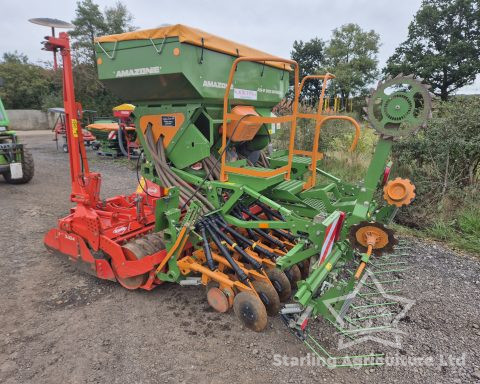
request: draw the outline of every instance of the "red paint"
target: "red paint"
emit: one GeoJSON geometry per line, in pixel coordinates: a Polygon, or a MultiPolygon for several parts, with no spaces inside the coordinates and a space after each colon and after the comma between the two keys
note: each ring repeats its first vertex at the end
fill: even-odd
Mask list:
{"type": "Polygon", "coordinates": [[[114,280],[115,276],[109,262],[114,263],[119,276],[123,278],[149,273],[151,277],[142,288],[151,289],[155,286],[154,270],[166,255],[165,249],[136,261],[127,261],[121,246],[124,242],[154,230],[156,197],[148,196],[144,193],[136,193],[126,196],[120,195],[100,201],[101,174],[90,172],[85,149],[83,133],[80,121],[81,107],[75,100],[69,38],[67,33],[60,33],[59,37],[48,37],[45,46],[47,50],[58,50],[61,54],[63,65],[63,86],[66,134],[69,151],[71,182],[71,201],[76,203],[69,215],[59,220],[57,228],[53,228],[45,235],[44,242],[47,248],[69,256],[72,261],[85,263],[88,271],[103,279],[114,280]]]}
{"type": "Polygon", "coordinates": [[[385,169],[383,176],[382,185],[385,185],[387,182],[388,181],[391,170],[391,168],[387,166],[385,169]]]}

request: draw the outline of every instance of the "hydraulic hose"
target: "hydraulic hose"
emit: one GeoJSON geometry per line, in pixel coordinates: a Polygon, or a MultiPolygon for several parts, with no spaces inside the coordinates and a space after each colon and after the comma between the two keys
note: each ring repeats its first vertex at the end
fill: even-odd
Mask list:
{"type": "MultiPolygon", "coordinates": [[[[147,147],[151,154],[155,168],[160,179],[166,186],[175,186],[179,188],[180,196],[180,201],[183,206],[188,200],[190,195],[193,191],[193,187],[191,186],[173,172],[170,169],[167,163],[163,143],[163,139],[161,136],[155,146],[154,139],[151,127],[149,124],[146,131],[146,141],[147,147]]],[[[202,195],[198,195],[193,199],[201,206],[204,213],[205,213],[214,208],[212,204],[202,195]]]]}
{"type": "Polygon", "coordinates": [[[258,254],[262,254],[270,259],[275,259],[275,254],[260,246],[255,244],[255,242],[245,237],[237,231],[229,226],[217,217],[215,220],[224,230],[228,232],[239,241],[247,244],[254,252],[258,254]]]}
{"type": "Polygon", "coordinates": [[[214,262],[212,257],[210,245],[207,238],[205,226],[203,222],[202,222],[198,224],[200,231],[200,232],[203,242],[203,247],[208,267],[213,271],[217,268],[214,262]]]}
{"type": "MultiPolygon", "coordinates": [[[[250,238],[257,242],[258,238],[258,237],[252,228],[246,228],[246,230],[250,238]]],[[[232,211],[232,215],[238,219],[243,220],[243,217],[239,211],[235,208],[232,211]]]]}
{"type": "Polygon", "coordinates": [[[263,265],[253,258],[247,253],[236,243],[223,232],[218,229],[213,221],[209,221],[210,228],[211,228],[215,231],[217,235],[230,245],[231,248],[235,251],[247,262],[252,265],[255,270],[261,270],[263,265]]]}
{"type": "Polygon", "coordinates": [[[206,223],[206,228],[210,236],[216,245],[219,250],[228,262],[242,283],[248,285],[248,277],[242,269],[238,265],[232,257],[229,252],[222,243],[218,237],[213,229],[206,223]]]}
{"type": "MultiPolygon", "coordinates": [[[[279,240],[274,238],[262,230],[258,229],[259,230],[255,229],[255,232],[259,233],[261,236],[265,238],[270,242],[276,245],[282,249],[284,249],[285,245],[280,241],[279,240]]],[[[272,231],[273,232],[280,236],[292,241],[295,240],[293,236],[280,230],[276,229],[271,229],[272,231]]],[[[257,216],[252,213],[246,208],[242,206],[241,205],[240,209],[251,218],[255,220],[260,221],[261,219],[257,216]]]]}
{"type": "Polygon", "coordinates": [[[256,205],[260,206],[265,213],[269,213],[276,218],[281,221],[285,221],[284,217],[278,212],[272,209],[267,205],[259,201],[256,201],[256,205]]]}

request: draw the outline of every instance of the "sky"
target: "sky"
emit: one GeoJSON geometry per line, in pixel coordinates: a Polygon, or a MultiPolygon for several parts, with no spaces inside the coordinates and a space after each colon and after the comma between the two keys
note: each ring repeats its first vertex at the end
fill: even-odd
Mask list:
{"type": "MultiPolygon", "coordinates": [[[[166,23],[171,24],[183,24],[197,28],[281,57],[289,57],[294,40],[307,40],[317,37],[328,40],[333,29],[347,23],[358,23],[363,30],[374,30],[381,35],[379,61],[381,68],[398,45],[406,39],[408,26],[420,5],[421,0],[390,1],[386,0],[344,0],[340,1],[310,0],[243,0],[239,1],[219,0],[168,0],[149,1],[145,0],[121,0],[135,17],[133,24],[141,29],[154,28],[166,23]]],[[[45,35],[49,33],[48,28],[29,23],[28,19],[38,17],[47,17],[70,21],[75,17],[76,1],[64,0],[26,0],[20,1],[0,0],[0,11],[3,19],[0,25],[0,54],[17,50],[26,54],[32,62],[51,60],[51,52],[41,51],[40,43],[45,35]]],[[[94,0],[103,9],[114,4],[116,0],[94,0]]],[[[461,91],[467,93],[480,92],[479,82],[461,91]]]]}

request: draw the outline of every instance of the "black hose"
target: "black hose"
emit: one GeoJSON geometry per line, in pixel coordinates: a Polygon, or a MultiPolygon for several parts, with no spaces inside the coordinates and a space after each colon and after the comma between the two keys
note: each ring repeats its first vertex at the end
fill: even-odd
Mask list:
{"type": "Polygon", "coordinates": [[[216,222],[226,231],[230,233],[231,235],[237,239],[237,241],[246,243],[254,252],[258,254],[262,254],[270,259],[275,259],[275,254],[260,246],[255,244],[255,242],[245,237],[241,234],[217,218],[216,217],[216,222]]]}
{"type": "Polygon", "coordinates": [[[256,204],[261,207],[263,211],[267,213],[268,212],[272,215],[278,219],[282,221],[285,221],[284,217],[278,212],[272,209],[267,205],[259,201],[257,201],[256,204]]]}
{"type": "Polygon", "coordinates": [[[215,243],[217,247],[222,254],[228,262],[238,277],[244,284],[248,284],[248,277],[242,269],[238,265],[232,257],[227,249],[223,245],[213,229],[206,223],[206,228],[210,236],[215,243]]]}
{"type": "Polygon", "coordinates": [[[208,267],[213,271],[217,268],[214,262],[212,257],[210,245],[207,238],[205,226],[203,223],[199,223],[199,227],[201,235],[203,242],[203,247],[208,267]]]}
{"type": "MultiPolygon", "coordinates": [[[[249,228],[245,228],[250,238],[254,240],[252,241],[257,241],[258,239],[258,237],[253,230],[254,229],[249,228]]],[[[235,207],[231,212],[233,216],[243,221],[243,217],[240,212],[239,213],[235,207]]]]}
{"type": "MultiPolygon", "coordinates": [[[[297,239],[293,235],[283,230],[277,229],[271,229],[271,231],[279,236],[284,238],[291,242],[293,242],[297,239]]],[[[241,210],[243,211],[253,219],[256,220],[261,220],[259,217],[252,213],[247,209],[245,208],[241,210]]],[[[269,211],[265,211],[270,220],[272,220],[273,216],[269,211]]]]}
{"type": "Polygon", "coordinates": [[[262,269],[262,264],[260,263],[247,253],[237,244],[224,233],[218,229],[213,221],[210,221],[209,224],[210,226],[216,233],[219,236],[227,243],[247,262],[252,265],[253,268],[258,271],[262,269]]]}
{"type": "MultiPolygon", "coordinates": [[[[181,209],[183,210],[184,206],[185,206],[189,203],[191,199],[193,199],[198,192],[206,181],[215,167],[216,167],[219,161],[222,157],[226,150],[229,146],[236,131],[241,121],[245,118],[250,116],[254,116],[251,114],[248,114],[241,116],[237,121],[235,126],[225,146],[222,150],[214,165],[204,178],[200,184],[197,187],[193,193],[181,209]]],[[[227,127],[222,128],[227,130],[227,127]]]]}

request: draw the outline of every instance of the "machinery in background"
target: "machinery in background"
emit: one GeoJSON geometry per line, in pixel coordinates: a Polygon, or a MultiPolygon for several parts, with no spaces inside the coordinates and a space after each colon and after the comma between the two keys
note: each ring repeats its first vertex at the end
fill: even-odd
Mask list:
{"type": "MultiPolygon", "coordinates": [[[[10,123],[2,102],[0,98],[0,173],[8,184],[24,184],[29,182],[34,175],[34,161],[32,156],[25,146],[26,145],[20,143],[15,131],[9,129],[9,125],[10,123]]],[[[0,87],[2,84],[4,80],[0,79],[0,87]]]]}
{"type": "MultiPolygon", "coordinates": [[[[56,117],[55,121],[52,128],[52,132],[54,132],[54,139],[53,139],[56,143],[57,151],[59,147],[58,143],[60,136],[63,140],[62,147],[63,152],[68,153],[68,148],[66,132],[65,116],[65,112],[64,108],[56,107],[58,108],[49,108],[48,112],[55,115],[56,117]]],[[[85,146],[90,147],[94,149],[98,149],[98,145],[95,137],[87,130],[83,128],[83,138],[85,146]]],[[[89,110],[83,110],[83,115],[85,120],[88,126],[90,120],[91,121],[94,117],[97,111],[89,110]]]]}
{"type": "Polygon", "coordinates": [[[113,108],[113,119],[97,119],[86,127],[88,131],[96,137],[97,141],[98,155],[109,156],[115,158],[121,156],[125,156],[129,159],[134,158],[138,158],[139,149],[139,145],[136,139],[137,135],[134,122],[131,116],[135,106],[128,104],[123,104],[113,108]]]}

